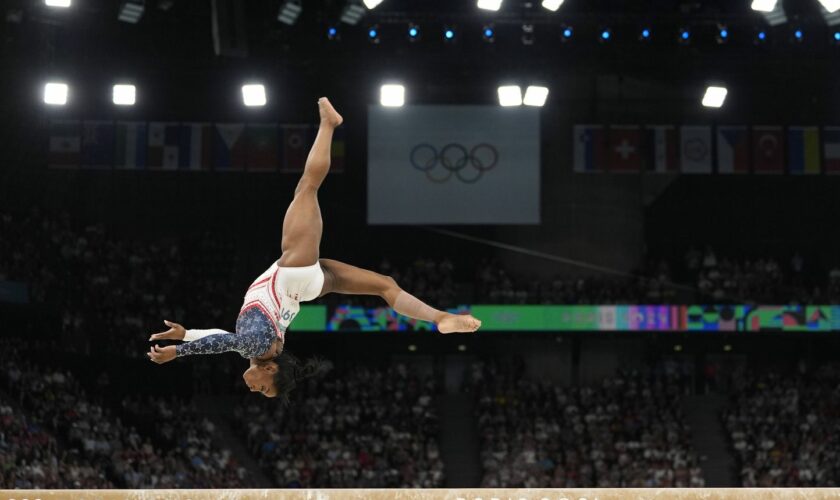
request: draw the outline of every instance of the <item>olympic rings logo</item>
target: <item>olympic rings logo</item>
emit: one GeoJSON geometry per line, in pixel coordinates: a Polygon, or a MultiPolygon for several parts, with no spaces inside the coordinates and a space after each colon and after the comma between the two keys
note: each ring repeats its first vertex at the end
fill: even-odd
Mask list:
{"type": "Polygon", "coordinates": [[[412,149],[410,155],[410,162],[414,168],[424,173],[431,182],[438,183],[445,183],[454,175],[461,181],[468,184],[476,183],[486,172],[492,169],[498,164],[499,154],[495,147],[489,144],[481,143],[473,147],[468,151],[465,146],[455,143],[446,144],[439,152],[434,146],[423,142],[412,149]],[[436,168],[442,166],[442,171],[436,168]]]}

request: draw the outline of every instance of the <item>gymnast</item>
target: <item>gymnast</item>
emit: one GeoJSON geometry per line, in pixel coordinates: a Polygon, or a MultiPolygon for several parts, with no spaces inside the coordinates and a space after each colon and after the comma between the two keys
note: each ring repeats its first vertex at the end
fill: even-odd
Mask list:
{"type": "Polygon", "coordinates": [[[169,330],[151,335],[150,340],[182,340],[186,343],[162,347],[153,344],[147,354],[151,361],[161,364],[183,356],[233,351],[250,360],[250,366],[242,375],[251,392],[258,392],[267,397],[279,397],[288,402],[288,394],[300,380],[320,374],[325,366],[322,361],[312,359],[304,364],[288,353],[283,353],[286,330],[300,309],[300,302],[310,301],[329,293],[381,296],[397,313],[412,318],[435,323],[440,333],[475,332],[482,323],[471,315],[457,315],[434,309],[400,288],[393,278],[333,260],[319,258],[319,249],[323,226],[317,193],[329,170],[331,143],[334,129],[344,121],[327,99],[323,97],[319,99],[320,126],[292,200],[284,216],[280,258],[256,279],[247,290],[233,333],[218,329],[188,330],[173,321],[164,321],[169,330]]]}

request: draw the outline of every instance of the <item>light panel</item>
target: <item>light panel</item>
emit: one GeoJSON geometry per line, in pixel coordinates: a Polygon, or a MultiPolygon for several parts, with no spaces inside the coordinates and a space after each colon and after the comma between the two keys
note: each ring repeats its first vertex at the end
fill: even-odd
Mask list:
{"type": "Polygon", "coordinates": [[[557,11],[562,4],[564,0],[543,0],[541,6],[551,11],[557,11]]]}
{"type": "Polygon", "coordinates": [[[244,105],[250,107],[263,106],[267,103],[265,88],[262,84],[247,84],[242,86],[242,92],[244,105]]]}
{"type": "Polygon", "coordinates": [[[45,5],[50,6],[48,7],[69,8],[71,5],[71,0],[45,0],[45,5]]]}
{"type": "Polygon", "coordinates": [[[751,6],[752,10],[763,12],[772,12],[776,6],[777,0],[753,0],[751,6]]]}
{"type": "Polygon", "coordinates": [[[136,88],[134,85],[124,84],[115,84],[113,87],[112,100],[115,105],[120,105],[129,106],[135,104],[136,96],[136,88]]]}
{"type": "Polygon", "coordinates": [[[380,102],[382,106],[391,107],[400,107],[404,105],[405,101],[405,86],[398,84],[386,84],[381,86],[380,93],[380,102]]]}
{"type": "Polygon", "coordinates": [[[702,105],[706,107],[721,108],[724,102],[728,92],[725,87],[708,86],[702,101],[702,105]]]}
{"type": "Polygon", "coordinates": [[[498,92],[499,104],[504,107],[515,106],[522,106],[522,92],[521,87],[513,85],[515,86],[498,86],[498,92]]]}
{"type": "Polygon", "coordinates": [[[52,82],[45,84],[44,91],[44,103],[52,105],[65,105],[68,98],[68,87],[65,83],[52,82]]]}
{"type": "Polygon", "coordinates": [[[477,7],[484,10],[497,11],[501,8],[502,0],[477,0],[477,7]]]}
{"type": "Polygon", "coordinates": [[[547,87],[539,86],[528,86],[523,100],[523,105],[541,107],[545,105],[549,91],[547,87]]]}

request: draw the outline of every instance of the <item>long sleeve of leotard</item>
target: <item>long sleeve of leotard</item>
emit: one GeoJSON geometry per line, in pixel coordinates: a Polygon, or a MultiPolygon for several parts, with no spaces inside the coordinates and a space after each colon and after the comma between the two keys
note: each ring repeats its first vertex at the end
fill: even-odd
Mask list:
{"type": "Polygon", "coordinates": [[[239,333],[233,334],[218,330],[219,334],[209,333],[198,339],[176,346],[176,357],[204,354],[214,354],[233,351],[238,352],[243,358],[255,358],[265,353],[268,349],[272,340],[270,336],[266,339],[265,335],[260,333],[239,333]]]}
{"type": "Polygon", "coordinates": [[[205,337],[209,335],[224,334],[228,334],[232,333],[221,329],[191,329],[186,331],[183,339],[185,342],[189,342],[197,340],[205,337]]]}

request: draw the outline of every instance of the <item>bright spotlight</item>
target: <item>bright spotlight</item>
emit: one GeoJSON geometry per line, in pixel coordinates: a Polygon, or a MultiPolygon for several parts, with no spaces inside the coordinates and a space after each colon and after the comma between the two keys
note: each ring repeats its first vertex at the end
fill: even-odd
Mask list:
{"type": "Polygon", "coordinates": [[[368,39],[371,43],[378,44],[380,41],[379,31],[378,26],[371,26],[368,31],[368,39]]]}
{"type": "Polygon", "coordinates": [[[484,10],[497,11],[501,8],[502,0],[477,0],[477,7],[484,10]]]}
{"type": "Polygon", "coordinates": [[[68,97],[68,86],[63,83],[52,82],[46,84],[44,88],[44,103],[52,105],[65,105],[68,97]]]}
{"type": "Polygon", "coordinates": [[[50,7],[69,8],[71,5],[71,0],[45,0],[45,5],[49,6],[50,7]]]}
{"type": "Polygon", "coordinates": [[[483,40],[486,42],[491,43],[495,41],[495,33],[494,29],[492,25],[485,25],[482,30],[483,40]]]}
{"type": "Polygon", "coordinates": [[[511,106],[522,106],[522,94],[521,87],[517,86],[500,86],[498,89],[499,104],[506,107],[511,106]]]}
{"type": "Polygon", "coordinates": [[[387,84],[381,86],[380,93],[380,102],[382,106],[391,107],[400,107],[404,105],[405,101],[405,88],[403,85],[395,84],[387,84]]]}
{"type": "Polygon", "coordinates": [[[753,10],[763,12],[772,12],[776,6],[777,0],[753,0],[751,7],[753,10]]]}
{"type": "Polygon", "coordinates": [[[755,34],[754,42],[757,46],[762,44],[767,40],[768,36],[766,31],[761,29],[759,29],[755,34]]]}
{"type": "Polygon", "coordinates": [[[264,106],[267,102],[266,98],[265,87],[261,84],[248,84],[242,86],[242,92],[244,105],[249,107],[264,106]]]}
{"type": "Polygon", "coordinates": [[[443,34],[444,38],[445,41],[450,42],[454,41],[455,39],[456,33],[454,29],[450,27],[445,27],[443,34]]]}
{"type": "Polygon", "coordinates": [[[551,11],[557,11],[562,4],[564,0],[543,0],[542,2],[542,6],[547,9],[551,11]]]}
{"type": "Polygon", "coordinates": [[[420,38],[420,29],[418,25],[411,23],[409,26],[408,33],[408,37],[410,41],[414,42],[419,40],[420,38]]]}
{"type": "Polygon", "coordinates": [[[702,105],[706,107],[721,108],[724,102],[728,92],[725,87],[708,86],[702,101],[702,105]]]}
{"type": "Polygon", "coordinates": [[[820,4],[825,8],[828,13],[832,13],[837,12],[840,8],[840,0],[819,0],[820,4]]]}
{"type": "Polygon", "coordinates": [[[383,2],[383,0],[363,0],[364,5],[370,10],[373,9],[383,2]]]}
{"type": "Polygon", "coordinates": [[[835,43],[840,43],[840,31],[833,33],[832,37],[835,43]]]}
{"type": "Polygon", "coordinates": [[[564,26],[561,33],[562,35],[561,40],[564,42],[570,41],[572,39],[574,32],[573,28],[570,26],[564,26]]]}
{"type": "Polygon", "coordinates": [[[719,23],[718,27],[718,31],[716,36],[716,40],[718,44],[724,44],[728,42],[730,37],[730,33],[728,27],[719,23]]]}
{"type": "Polygon", "coordinates": [[[602,42],[607,42],[611,40],[612,36],[611,30],[609,29],[603,29],[600,34],[599,40],[602,42]]]}
{"type": "Polygon", "coordinates": [[[794,30],[793,35],[794,41],[798,42],[802,42],[804,38],[804,33],[801,29],[798,29],[794,30]]]}
{"type": "Polygon", "coordinates": [[[134,85],[122,84],[113,85],[112,100],[115,105],[119,105],[130,106],[135,104],[136,88],[134,85]]]}
{"type": "Polygon", "coordinates": [[[332,41],[340,39],[339,38],[339,33],[337,28],[332,26],[329,26],[327,30],[327,38],[332,41]]]}
{"type": "Polygon", "coordinates": [[[651,40],[652,32],[650,28],[643,28],[640,33],[639,38],[639,39],[643,41],[647,41],[651,40]]]}
{"type": "Polygon", "coordinates": [[[537,86],[528,86],[523,100],[523,105],[541,107],[545,105],[549,91],[547,87],[537,86]]]}

